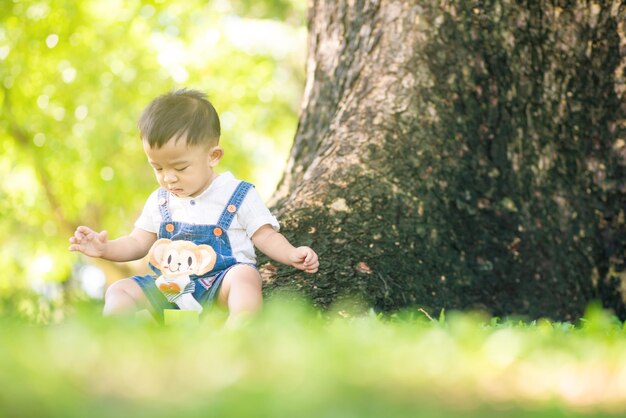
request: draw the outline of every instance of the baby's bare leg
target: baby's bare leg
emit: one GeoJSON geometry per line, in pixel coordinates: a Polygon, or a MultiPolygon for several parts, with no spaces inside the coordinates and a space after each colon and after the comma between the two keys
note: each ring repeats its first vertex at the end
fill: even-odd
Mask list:
{"type": "Polygon", "coordinates": [[[132,314],[148,306],[148,301],[138,283],[130,278],[125,278],[113,283],[107,290],[105,296],[105,305],[103,311],[104,315],[132,314]]]}
{"type": "Polygon", "coordinates": [[[228,307],[229,315],[227,325],[234,325],[236,321],[247,315],[255,313],[262,308],[261,277],[258,271],[253,267],[246,265],[237,265],[229,270],[224,277],[219,293],[218,300],[221,306],[228,307]]]}

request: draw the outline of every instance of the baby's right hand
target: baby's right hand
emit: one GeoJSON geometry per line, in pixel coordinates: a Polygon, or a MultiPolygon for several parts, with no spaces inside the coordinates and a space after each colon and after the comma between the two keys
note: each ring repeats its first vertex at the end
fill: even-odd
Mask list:
{"type": "Polygon", "coordinates": [[[78,251],[88,256],[95,257],[101,257],[104,253],[105,248],[108,241],[106,231],[102,231],[98,233],[87,227],[83,226],[79,226],[76,230],[73,237],[68,238],[71,244],[69,248],[70,251],[78,251]]]}

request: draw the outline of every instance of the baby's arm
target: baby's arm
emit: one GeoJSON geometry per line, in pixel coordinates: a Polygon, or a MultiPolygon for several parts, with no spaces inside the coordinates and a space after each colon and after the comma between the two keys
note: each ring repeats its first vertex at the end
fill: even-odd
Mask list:
{"type": "Polygon", "coordinates": [[[284,264],[289,265],[309,273],[313,273],[317,272],[319,265],[317,254],[310,248],[305,246],[295,248],[282,234],[275,231],[268,223],[258,229],[251,238],[255,247],[271,258],[284,264]]]}
{"type": "Polygon", "coordinates": [[[107,231],[102,231],[98,233],[87,227],[79,225],[74,234],[69,240],[71,244],[69,248],[70,251],[77,251],[92,257],[97,257],[112,261],[123,262],[139,259],[145,256],[157,238],[156,234],[135,227],[130,234],[110,241],[107,238],[107,231]]]}

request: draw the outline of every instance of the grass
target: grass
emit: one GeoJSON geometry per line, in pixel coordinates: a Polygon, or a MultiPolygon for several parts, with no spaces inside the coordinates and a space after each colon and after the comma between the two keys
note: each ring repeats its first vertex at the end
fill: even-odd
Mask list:
{"type": "Polygon", "coordinates": [[[449,313],[434,322],[417,309],[392,315],[321,313],[303,304],[278,299],[270,301],[261,316],[236,330],[223,329],[219,314],[197,323],[165,327],[138,319],[132,320],[106,319],[88,309],[52,325],[36,325],[31,321],[6,317],[0,320],[0,416],[5,417],[231,417],[529,417],[618,417],[626,413],[626,331],[622,323],[597,307],[591,307],[579,323],[503,321],[473,313],[449,313]]]}

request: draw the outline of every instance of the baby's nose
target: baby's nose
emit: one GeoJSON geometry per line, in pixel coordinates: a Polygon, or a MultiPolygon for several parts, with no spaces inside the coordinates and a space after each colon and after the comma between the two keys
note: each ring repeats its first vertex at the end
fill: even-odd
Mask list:
{"type": "Polygon", "coordinates": [[[167,182],[175,182],[176,180],[177,179],[175,174],[173,173],[166,173],[164,177],[164,180],[167,182]]]}

